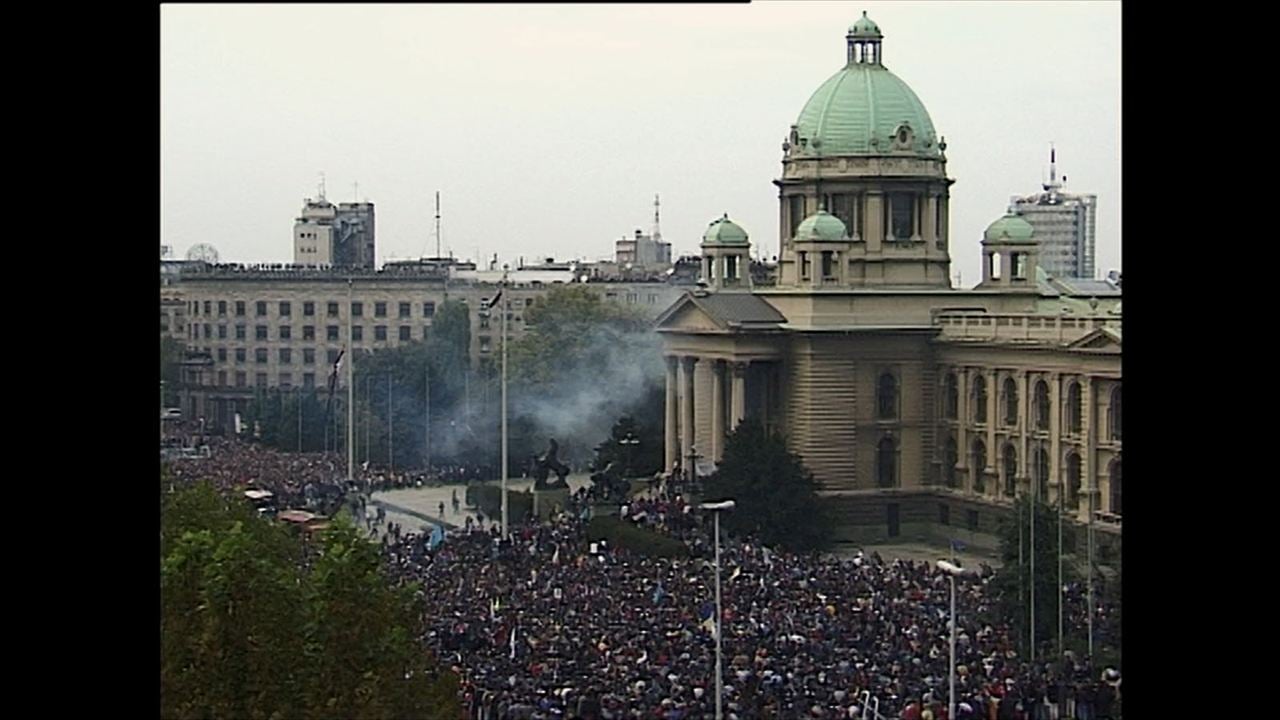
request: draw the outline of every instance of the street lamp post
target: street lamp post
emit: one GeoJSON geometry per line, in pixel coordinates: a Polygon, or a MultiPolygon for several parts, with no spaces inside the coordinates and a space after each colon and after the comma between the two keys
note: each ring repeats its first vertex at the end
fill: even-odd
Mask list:
{"type": "Polygon", "coordinates": [[[937,567],[949,576],[950,586],[950,641],[949,684],[949,703],[948,718],[954,718],[956,705],[955,692],[956,657],[956,587],[955,582],[957,577],[962,577],[968,574],[966,570],[951,562],[941,560],[937,562],[937,567]]]}
{"type": "Polygon", "coordinates": [[[635,446],[639,444],[639,439],[635,437],[633,433],[628,432],[627,436],[620,440],[619,443],[627,448],[625,471],[627,477],[633,476],[634,452],[635,446]]]}
{"type": "Polygon", "coordinates": [[[725,500],[720,502],[700,504],[700,509],[714,513],[715,573],[716,628],[715,635],[716,642],[715,711],[716,720],[723,720],[722,659],[722,619],[721,596],[720,526],[720,516],[722,512],[732,510],[736,504],[734,500],[725,500]]]}
{"type": "Polygon", "coordinates": [[[501,492],[502,538],[509,541],[509,527],[508,520],[509,506],[507,486],[508,480],[508,399],[507,392],[508,330],[506,309],[508,298],[502,297],[508,285],[508,267],[504,265],[501,285],[496,300],[500,301],[498,308],[500,313],[502,349],[501,365],[501,492]]]}

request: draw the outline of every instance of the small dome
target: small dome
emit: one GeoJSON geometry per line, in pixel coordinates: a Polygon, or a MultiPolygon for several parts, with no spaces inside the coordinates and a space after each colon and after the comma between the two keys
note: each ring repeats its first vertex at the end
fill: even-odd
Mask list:
{"type": "Polygon", "coordinates": [[[883,38],[883,36],[878,25],[867,16],[867,12],[863,10],[863,16],[849,28],[849,36],[855,38],[874,38],[878,39],[883,38]]]}
{"type": "Polygon", "coordinates": [[[844,223],[838,218],[824,210],[820,210],[802,221],[797,228],[794,240],[800,241],[827,241],[836,242],[848,240],[847,229],[844,223]]]}
{"type": "Polygon", "coordinates": [[[1011,212],[989,225],[984,234],[984,242],[1029,243],[1034,243],[1033,237],[1034,229],[1029,223],[1016,213],[1011,212]]]}
{"type": "Polygon", "coordinates": [[[734,245],[748,245],[748,235],[745,230],[729,219],[727,213],[723,217],[712,222],[703,237],[703,244],[734,245]]]}

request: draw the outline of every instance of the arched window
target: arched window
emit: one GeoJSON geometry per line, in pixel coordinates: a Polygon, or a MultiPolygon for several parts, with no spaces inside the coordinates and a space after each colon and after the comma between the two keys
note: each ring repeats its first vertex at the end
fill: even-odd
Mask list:
{"type": "Polygon", "coordinates": [[[1013,378],[1006,378],[1004,382],[1004,424],[1007,426],[1016,426],[1018,419],[1018,396],[1017,385],[1013,378]]]}
{"type": "Polygon", "coordinates": [[[1067,473],[1067,492],[1065,505],[1068,511],[1075,511],[1079,505],[1079,495],[1081,488],[1081,459],[1079,454],[1072,452],[1067,457],[1066,467],[1067,473]]]}
{"type": "Polygon", "coordinates": [[[953,420],[958,419],[958,383],[955,373],[948,373],[945,381],[944,398],[944,413],[946,418],[953,420]]]}
{"type": "Polygon", "coordinates": [[[896,477],[897,451],[895,441],[890,437],[885,437],[879,442],[877,454],[877,475],[878,483],[881,488],[890,488],[896,486],[896,477]]]}
{"type": "Polygon", "coordinates": [[[1121,504],[1121,461],[1117,459],[1112,462],[1109,473],[1110,479],[1110,502],[1109,511],[1116,515],[1122,515],[1121,504]]]}
{"type": "Polygon", "coordinates": [[[1049,467],[1049,458],[1048,453],[1044,448],[1040,448],[1036,451],[1035,458],[1035,480],[1036,488],[1035,495],[1039,503],[1048,503],[1049,467]]]}
{"type": "Polygon", "coordinates": [[[1018,495],[1018,448],[1014,448],[1014,443],[1005,443],[1005,456],[1001,463],[1001,470],[1004,471],[1005,479],[1005,495],[1011,497],[1018,495]]]}
{"type": "Polygon", "coordinates": [[[1082,407],[1081,388],[1080,383],[1074,381],[1068,386],[1067,403],[1067,413],[1068,429],[1071,434],[1080,434],[1082,427],[1082,407]]]}
{"type": "Polygon", "coordinates": [[[1048,385],[1044,380],[1039,380],[1035,387],[1036,427],[1039,430],[1047,430],[1049,427],[1050,415],[1050,405],[1048,385]]]}
{"type": "Polygon", "coordinates": [[[981,493],[985,491],[984,474],[987,461],[987,456],[985,443],[980,439],[975,439],[972,446],[972,468],[973,486],[975,491],[981,493]]]}
{"type": "Polygon", "coordinates": [[[1004,485],[1006,497],[1014,497],[1016,493],[1017,457],[1017,450],[1011,442],[1004,445],[1003,453],[1002,468],[1004,476],[1004,485]]]}
{"type": "Polygon", "coordinates": [[[973,393],[973,399],[974,405],[973,418],[975,423],[982,424],[987,421],[987,404],[988,400],[986,382],[985,376],[978,375],[974,378],[973,393]]]}
{"type": "Polygon", "coordinates": [[[892,419],[897,417],[897,382],[892,373],[886,372],[879,377],[877,395],[878,417],[882,419],[892,419]]]}
{"type": "Polygon", "coordinates": [[[943,468],[945,484],[949,487],[956,487],[957,483],[957,474],[958,454],[956,440],[952,437],[948,437],[945,444],[944,453],[944,468],[943,468]]]}
{"type": "Polygon", "coordinates": [[[1110,410],[1110,435],[1113,440],[1121,440],[1121,386],[1117,385],[1113,390],[1111,395],[1110,410]]]}

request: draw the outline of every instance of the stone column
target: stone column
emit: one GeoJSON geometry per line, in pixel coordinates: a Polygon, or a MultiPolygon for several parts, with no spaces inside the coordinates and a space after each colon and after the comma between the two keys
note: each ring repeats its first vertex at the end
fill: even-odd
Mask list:
{"type": "Polygon", "coordinates": [[[724,404],[723,381],[723,369],[724,361],[714,359],[711,363],[711,399],[711,457],[714,462],[719,462],[723,456],[725,431],[724,426],[725,409],[724,404]]]}
{"type": "Polygon", "coordinates": [[[1098,406],[1095,400],[1096,387],[1091,376],[1085,376],[1082,382],[1082,430],[1084,437],[1084,449],[1082,461],[1082,496],[1080,500],[1077,515],[1081,522],[1088,522],[1091,503],[1094,508],[1098,507],[1096,494],[1097,486],[1097,429],[1099,425],[1097,421],[1098,406]]]}
{"type": "Polygon", "coordinates": [[[1019,453],[1018,474],[1015,478],[1016,487],[1020,489],[1031,476],[1029,452],[1029,437],[1034,403],[1029,394],[1030,380],[1028,371],[1019,371],[1018,378],[1020,411],[1019,415],[1020,445],[1019,453]]]}
{"type": "Polygon", "coordinates": [[[688,474],[694,470],[690,466],[695,441],[694,422],[694,372],[697,358],[690,356],[680,357],[682,367],[681,408],[680,436],[682,457],[680,462],[688,474]]]}
{"type": "Polygon", "coordinates": [[[986,444],[987,448],[987,467],[983,469],[986,485],[985,493],[992,498],[998,498],[1000,494],[998,466],[998,458],[999,452],[996,446],[996,435],[999,388],[998,383],[998,373],[994,370],[987,370],[986,377],[988,393],[986,444]]]}
{"type": "Polygon", "coordinates": [[[735,361],[732,365],[732,384],[730,429],[736,429],[745,417],[746,407],[746,371],[749,363],[735,361]]]}
{"type": "Polygon", "coordinates": [[[968,459],[970,452],[967,428],[971,421],[969,395],[969,368],[958,368],[957,373],[959,386],[958,391],[959,406],[958,411],[957,442],[957,464],[955,472],[962,489],[968,489],[968,459]]]}
{"type": "Polygon", "coordinates": [[[664,472],[671,470],[673,466],[679,459],[678,423],[679,423],[678,377],[677,373],[678,359],[672,356],[665,357],[666,371],[665,437],[665,461],[664,472]]]}
{"type": "Polygon", "coordinates": [[[880,192],[870,191],[866,197],[866,214],[864,224],[866,248],[867,253],[877,253],[881,252],[885,235],[883,219],[883,210],[884,197],[880,192]]]}
{"type": "Polygon", "coordinates": [[[1049,381],[1050,395],[1050,453],[1049,474],[1050,486],[1049,501],[1056,506],[1063,487],[1061,452],[1061,436],[1063,429],[1062,376],[1057,373],[1051,373],[1049,381]]]}

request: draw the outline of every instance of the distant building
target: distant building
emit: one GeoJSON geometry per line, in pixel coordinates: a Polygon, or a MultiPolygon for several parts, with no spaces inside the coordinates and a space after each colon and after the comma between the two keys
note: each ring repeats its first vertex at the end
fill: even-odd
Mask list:
{"type": "Polygon", "coordinates": [[[1051,149],[1049,181],[1042,185],[1043,192],[1024,197],[1014,196],[1011,200],[1012,209],[1019,214],[1033,227],[1040,246],[1042,269],[1053,277],[1074,277],[1091,279],[1095,277],[1096,195],[1079,195],[1060,192],[1066,177],[1058,181],[1055,164],[1057,154],[1051,149]]]}
{"type": "Polygon", "coordinates": [[[294,246],[294,261],[296,265],[366,268],[372,269],[375,265],[375,235],[374,204],[367,202],[341,203],[335,206],[322,196],[318,200],[306,199],[301,214],[295,221],[293,234],[294,246]]]}
{"type": "Polygon", "coordinates": [[[672,266],[671,244],[662,240],[659,215],[660,207],[659,197],[655,195],[654,208],[654,225],[651,235],[644,235],[640,229],[636,229],[633,237],[624,237],[615,243],[615,262],[621,272],[665,271],[672,266]]]}

